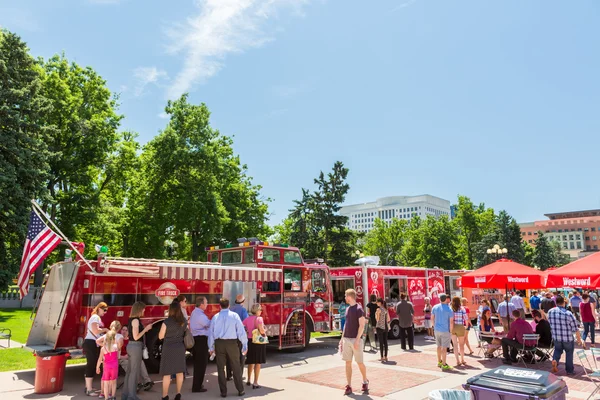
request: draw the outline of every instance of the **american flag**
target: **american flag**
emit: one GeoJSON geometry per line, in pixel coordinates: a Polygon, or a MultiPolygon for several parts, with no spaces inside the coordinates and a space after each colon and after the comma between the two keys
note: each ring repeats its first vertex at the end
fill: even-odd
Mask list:
{"type": "Polygon", "coordinates": [[[39,265],[48,255],[62,240],[60,236],[50,229],[33,210],[30,216],[30,221],[22,259],[18,281],[21,299],[27,295],[29,288],[29,278],[39,265]]]}

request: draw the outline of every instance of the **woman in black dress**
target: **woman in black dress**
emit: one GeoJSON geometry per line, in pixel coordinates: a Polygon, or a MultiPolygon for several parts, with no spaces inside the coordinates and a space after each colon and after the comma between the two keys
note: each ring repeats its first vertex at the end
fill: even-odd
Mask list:
{"type": "Polygon", "coordinates": [[[176,374],[176,383],[177,393],[174,399],[181,400],[181,390],[184,378],[185,364],[185,355],[186,349],[184,343],[184,337],[187,324],[182,312],[179,302],[173,302],[169,308],[168,317],[162,324],[158,337],[163,340],[160,367],[160,375],[163,376],[162,390],[163,400],[169,400],[168,393],[172,374],[176,374]]]}

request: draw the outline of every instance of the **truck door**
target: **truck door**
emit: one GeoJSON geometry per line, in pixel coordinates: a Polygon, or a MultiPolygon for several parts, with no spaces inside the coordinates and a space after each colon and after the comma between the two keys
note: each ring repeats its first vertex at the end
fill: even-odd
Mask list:
{"type": "Polygon", "coordinates": [[[55,264],[51,269],[30,333],[27,340],[26,346],[36,351],[46,350],[55,348],[67,308],[78,269],[78,262],[65,262],[63,263],[55,264]]]}
{"type": "Polygon", "coordinates": [[[311,272],[310,297],[310,304],[308,309],[314,321],[314,326],[313,328],[315,332],[330,331],[330,308],[331,306],[330,293],[328,289],[328,280],[327,282],[328,272],[326,269],[313,269],[311,272]]]}

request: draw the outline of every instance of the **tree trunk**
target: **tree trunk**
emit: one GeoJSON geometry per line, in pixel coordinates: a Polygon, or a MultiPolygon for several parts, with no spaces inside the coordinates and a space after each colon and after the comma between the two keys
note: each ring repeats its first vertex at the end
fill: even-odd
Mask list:
{"type": "Polygon", "coordinates": [[[192,231],[192,261],[198,261],[199,257],[199,249],[198,236],[199,236],[197,231],[192,231]]]}

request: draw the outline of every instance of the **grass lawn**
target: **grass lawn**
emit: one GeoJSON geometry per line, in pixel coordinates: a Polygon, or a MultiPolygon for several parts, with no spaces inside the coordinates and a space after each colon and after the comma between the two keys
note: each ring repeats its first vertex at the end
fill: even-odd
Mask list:
{"type": "Polygon", "coordinates": [[[24,344],[26,342],[32,323],[30,319],[31,309],[14,309],[0,308],[0,328],[9,328],[12,332],[12,338],[10,339],[24,344]]]}
{"type": "MultiPolygon", "coordinates": [[[[0,372],[12,371],[28,369],[34,369],[36,364],[36,357],[33,356],[31,352],[23,348],[12,348],[10,349],[0,349],[0,372]]],[[[67,364],[78,364],[85,363],[86,359],[67,360],[67,364]]]]}
{"type": "MultiPolygon", "coordinates": [[[[12,332],[12,336],[11,340],[22,343],[26,342],[32,323],[30,319],[31,309],[8,309],[2,308],[0,311],[0,328],[9,328],[12,332]]],[[[14,348],[8,349],[0,348],[0,372],[28,369],[34,369],[36,363],[31,351],[21,348],[14,348]]],[[[85,363],[85,359],[67,360],[67,364],[76,364],[85,363]]]]}

